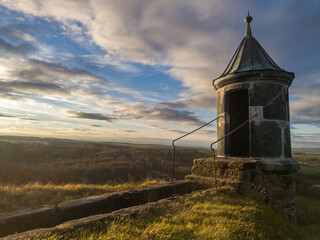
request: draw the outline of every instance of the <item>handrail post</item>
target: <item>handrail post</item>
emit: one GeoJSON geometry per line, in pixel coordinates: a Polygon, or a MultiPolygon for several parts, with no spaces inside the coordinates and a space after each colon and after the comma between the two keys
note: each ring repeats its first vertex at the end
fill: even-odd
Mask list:
{"type": "Polygon", "coordinates": [[[171,177],[170,182],[172,183],[174,178],[174,174],[175,158],[175,144],[174,146],[175,141],[176,141],[189,135],[197,131],[206,126],[215,121],[221,117],[223,116],[220,116],[216,118],[194,130],[172,141],[173,150],[172,157],[172,162],[171,173],[171,177]]]}
{"type": "Polygon", "coordinates": [[[217,188],[217,178],[216,174],[217,176],[216,162],[216,158],[215,149],[213,148],[213,144],[211,144],[210,147],[213,152],[214,171],[214,183],[216,190],[217,188]]]}
{"type": "Polygon", "coordinates": [[[216,161],[216,157],[215,150],[213,147],[212,151],[213,149],[213,153],[214,165],[214,175],[215,185],[214,183],[216,190],[217,188],[217,176],[216,161]]]}
{"type": "Polygon", "coordinates": [[[219,142],[235,132],[236,131],[243,126],[252,119],[256,116],[257,116],[257,113],[254,114],[254,115],[249,118],[249,119],[244,122],[227,134],[219,139],[212,143],[211,143],[210,147],[213,152],[214,164],[214,170],[215,178],[214,176],[215,182],[215,188],[217,188],[217,181],[216,172],[217,174],[216,166],[215,149],[214,150],[213,145],[219,142]]]}
{"type": "Polygon", "coordinates": [[[174,140],[172,143],[173,148],[172,159],[172,163],[171,174],[171,178],[170,182],[173,183],[174,173],[175,159],[175,149],[174,140]]]}

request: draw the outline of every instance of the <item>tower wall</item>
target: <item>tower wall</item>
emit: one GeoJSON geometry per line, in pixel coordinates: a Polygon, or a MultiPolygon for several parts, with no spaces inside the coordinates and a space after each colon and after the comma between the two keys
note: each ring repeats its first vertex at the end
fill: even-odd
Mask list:
{"type": "MultiPolygon", "coordinates": [[[[215,83],[215,87],[217,96],[217,115],[222,117],[218,119],[217,126],[217,138],[219,139],[226,135],[226,127],[228,120],[228,113],[226,109],[226,95],[230,92],[245,89],[247,89],[249,94],[249,113],[247,119],[255,114],[257,114],[250,122],[250,153],[248,157],[265,161],[277,161],[290,160],[292,156],[291,153],[290,126],[288,91],[289,85],[287,81],[277,81],[278,76],[273,78],[269,76],[266,77],[260,74],[258,77],[252,75],[246,79],[234,77],[229,84],[219,82],[215,83]]],[[[217,144],[217,155],[223,157],[227,157],[226,150],[228,140],[224,139],[217,144]]]]}

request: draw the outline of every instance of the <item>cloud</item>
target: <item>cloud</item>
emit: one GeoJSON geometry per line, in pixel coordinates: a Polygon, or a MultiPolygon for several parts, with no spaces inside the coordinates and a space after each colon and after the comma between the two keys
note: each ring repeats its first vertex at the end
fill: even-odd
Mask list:
{"type": "MultiPolygon", "coordinates": [[[[3,92],[2,93],[0,89],[0,98],[11,100],[20,100],[25,99],[25,97],[21,96],[17,94],[12,94],[5,91],[3,92]]],[[[1,86],[0,88],[1,90],[1,86]]]]}
{"type": "MultiPolygon", "coordinates": [[[[26,14],[61,21],[72,34],[85,34],[100,47],[107,52],[107,56],[126,62],[132,62],[153,65],[170,66],[168,73],[180,80],[194,92],[208,92],[208,86],[211,86],[211,79],[219,76],[223,71],[240,41],[244,33],[245,26],[242,20],[248,6],[240,2],[229,2],[206,0],[196,2],[191,0],[175,1],[138,0],[130,2],[121,0],[117,1],[79,1],[75,0],[63,1],[43,1],[39,0],[21,1],[2,0],[1,3],[8,8],[16,11],[20,11],[26,14]]],[[[316,42],[310,38],[305,38],[305,34],[300,31],[304,27],[309,35],[319,32],[316,22],[320,19],[317,10],[320,4],[314,1],[302,4],[297,1],[282,1],[279,8],[279,2],[273,1],[268,5],[258,2],[250,2],[251,7],[254,11],[253,17],[258,16],[252,24],[253,32],[258,34],[258,39],[264,39],[268,46],[272,45],[273,53],[278,57],[274,60],[282,59],[283,47],[285,47],[287,53],[286,60],[298,59],[292,56],[298,51],[291,51],[299,45],[299,54],[304,53],[308,46],[315,46],[316,42]],[[273,33],[272,41],[268,40],[273,33]],[[266,22],[265,18],[271,20],[266,22]],[[305,44],[301,45],[302,40],[305,44]]],[[[304,55],[304,61],[301,65],[308,66],[307,62],[314,59],[304,55]]]]}
{"type": "Polygon", "coordinates": [[[0,117],[11,118],[15,116],[13,116],[4,114],[0,114],[0,117]]]}
{"type": "Polygon", "coordinates": [[[136,130],[126,129],[122,129],[121,132],[130,133],[135,133],[139,131],[136,130]]]}
{"type": "MultiPolygon", "coordinates": [[[[179,134],[181,136],[186,134],[190,132],[195,129],[191,129],[187,131],[178,130],[174,129],[170,129],[165,127],[153,124],[149,126],[158,130],[170,132],[177,134],[179,134]]],[[[201,130],[197,131],[197,134],[201,134],[209,136],[216,135],[216,130],[212,130],[200,129],[201,130]]]]}
{"type": "MultiPolygon", "coordinates": [[[[1,68],[0,81],[4,83],[0,92],[0,98],[19,100],[29,97],[28,94],[35,93],[50,98],[55,95],[61,98],[61,102],[69,104],[77,110],[72,113],[74,117],[106,121],[121,118],[127,123],[134,119],[160,121],[163,126],[169,121],[197,124],[202,123],[196,113],[197,109],[206,110],[214,110],[216,106],[215,94],[212,85],[212,79],[219,77],[229,62],[244,34],[245,26],[242,20],[247,10],[247,4],[239,1],[190,0],[164,1],[153,0],[117,1],[84,0],[54,1],[31,0],[25,1],[0,0],[0,4],[10,10],[22,12],[27,21],[47,20],[53,32],[61,36],[61,28],[65,39],[72,40],[84,45],[78,45],[87,55],[76,55],[60,52],[60,45],[51,42],[46,45],[36,42],[40,35],[32,34],[34,30],[15,25],[8,28],[0,28],[0,34],[3,38],[0,42],[0,48],[7,61],[0,57],[1,65],[7,67],[4,73],[1,68]],[[183,92],[175,91],[173,95],[160,96],[130,88],[133,73],[139,73],[139,68],[148,68],[154,66],[169,77],[179,80],[184,88],[183,92]],[[130,104],[129,100],[147,102],[130,104]],[[85,113],[78,109],[93,109],[85,113]],[[95,112],[109,112],[107,116],[95,112]],[[110,76],[111,81],[99,76],[110,76]],[[86,43],[92,44],[85,50],[86,43]],[[113,72],[121,72],[121,77],[113,72]],[[95,50],[89,50],[93,46],[95,50]]],[[[249,1],[253,17],[252,28],[253,34],[279,66],[289,71],[294,71],[297,77],[291,89],[291,119],[293,123],[320,124],[318,78],[304,77],[316,70],[320,63],[318,43],[319,36],[319,2],[315,1],[304,2],[287,0],[282,1],[270,0],[267,4],[260,1],[249,1]]],[[[16,12],[9,12],[14,16],[16,12]]],[[[165,85],[173,86],[166,82],[165,85]]]]}
{"type": "Polygon", "coordinates": [[[34,46],[28,43],[18,44],[20,45],[15,45],[11,44],[0,38],[0,53],[2,56],[3,57],[4,55],[19,56],[28,54],[33,52],[37,50],[34,46]]]}
{"type": "MultiPolygon", "coordinates": [[[[198,95],[200,96],[196,96],[188,98],[186,97],[181,99],[168,102],[161,102],[157,103],[157,106],[167,108],[177,108],[175,109],[184,108],[194,108],[208,110],[212,110],[216,108],[216,101],[215,94],[212,93],[211,95],[201,94],[198,95]]],[[[182,95],[186,95],[188,94],[184,94],[182,95]]]]}
{"type": "Polygon", "coordinates": [[[293,142],[299,143],[306,146],[305,144],[309,142],[310,143],[311,143],[316,147],[318,148],[320,141],[320,134],[319,132],[311,133],[303,133],[295,134],[294,132],[290,135],[292,135],[292,138],[293,142]]]}
{"type": "Polygon", "coordinates": [[[320,88],[320,84],[313,84],[315,85],[301,87],[293,90],[291,93],[292,97],[296,99],[296,100],[290,103],[291,117],[291,121],[294,123],[303,123],[320,124],[320,100],[319,96],[320,88]]]}
{"type": "Polygon", "coordinates": [[[75,131],[86,132],[90,131],[90,129],[82,128],[74,128],[73,130],[75,131]]]}
{"type": "Polygon", "coordinates": [[[25,117],[21,117],[10,115],[4,114],[0,114],[0,117],[9,118],[14,118],[22,120],[34,121],[38,121],[38,119],[31,118],[25,117]]]}
{"type": "Polygon", "coordinates": [[[184,85],[197,92],[208,92],[208,86],[211,86],[211,79],[221,73],[224,67],[224,61],[220,63],[221,70],[216,62],[214,67],[212,63],[215,58],[226,59],[232,57],[226,53],[227,45],[233,35],[232,29],[220,30],[222,28],[220,16],[225,16],[224,4],[207,0],[202,1],[200,5],[190,0],[182,1],[152,1],[138,0],[133,2],[121,1],[68,1],[68,3],[61,2],[32,0],[28,2],[14,2],[2,0],[2,4],[10,9],[23,12],[30,15],[55,19],[62,22],[70,30],[71,34],[84,32],[97,45],[107,52],[106,56],[110,59],[119,59],[116,61],[139,63],[143,64],[168,66],[172,69],[167,72],[172,76],[182,81],[184,85]]]}
{"type": "Polygon", "coordinates": [[[197,116],[192,112],[184,110],[178,110],[166,108],[153,107],[149,107],[143,104],[137,104],[136,106],[132,106],[128,107],[124,106],[119,108],[113,112],[113,115],[120,118],[129,119],[146,119],[150,120],[169,121],[188,123],[197,124],[202,124],[203,122],[199,120],[197,116]]]}
{"type": "Polygon", "coordinates": [[[45,96],[51,95],[64,96],[70,95],[74,92],[81,90],[83,95],[88,95],[97,94],[95,88],[100,90],[107,87],[105,86],[98,88],[95,85],[100,82],[104,81],[104,85],[108,80],[97,76],[84,70],[73,68],[69,68],[58,64],[35,60],[24,59],[24,61],[21,61],[9,59],[1,59],[3,62],[3,70],[0,76],[0,97],[12,100],[19,100],[29,96],[24,95],[35,94],[45,96]]]}
{"type": "Polygon", "coordinates": [[[84,70],[66,67],[59,64],[35,60],[28,60],[27,64],[23,65],[18,69],[12,73],[12,78],[24,79],[28,81],[32,80],[33,81],[35,80],[45,82],[60,82],[60,83],[64,80],[71,80],[80,82],[81,81],[99,81],[103,79],[96,76],[84,70]]]}
{"type": "Polygon", "coordinates": [[[100,125],[93,124],[89,126],[96,127],[103,127],[100,125]]]}
{"type": "Polygon", "coordinates": [[[7,41],[17,43],[30,42],[35,42],[37,41],[36,34],[37,36],[37,32],[34,29],[27,25],[23,24],[13,24],[15,25],[3,26],[5,27],[0,27],[0,34],[3,38],[9,40],[7,41]]]}
{"type": "MultiPolygon", "coordinates": [[[[6,82],[0,81],[0,91],[5,92],[25,93],[29,93],[33,94],[38,93],[47,93],[45,94],[52,93],[62,93],[64,94],[68,92],[68,90],[58,85],[46,83],[44,82],[24,82],[18,81],[6,82]]],[[[15,95],[10,94],[9,95],[9,96],[13,96],[15,95]]]]}
{"type": "MultiPolygon", "coordinates": [[[[34,16],[61,21],[71,34],[86,34],[90,40],[106,51],[106,58],[115,59],[119,62],[128,62],[152,65],[160,65],[170,68],[167,72],[171,76],[181,81],[185,87],[190,89],[189,96],[195,93],[201,93],[212,94],[211,81],[222,73],[244,34],[245,25],[242,20],[247,8],[245,4],[238,2],[227,3],[219,1],[204,0],[197,2],[191,0],[175,1],[137,0],[129,3],[123,0],[115,1],[83,1],[70,0],[66,2],[33,0],[27,1],[17,1],[1,0],[2,4],[10,9],[34,16]],[[243,14],[238,13],[243,9],[243,14]]],[[[292,51],[299,44],[299,52],[304,53],[307,47],[315,44],[311,37],[306,39],[300,30],[303,23],[303,28],[308,27],[308,33],[317,32],[318,24],[310,24],[319,19],[316,9],[319,5],[314,1],[302,4],[297,1],[284,1],[279,8],[274,0],[268,6],[259,2],[250,4],[254,10],[254,16],[260,16],[252,23],[253,32],[266,42],[267,49],[271,49],[276,56],[275,60],[282,59],[280,53],[284,55],[283,46],[287,48],[286,52],[292,55],[298,51],[292,51]],[[301,45],[296,39],[301,39],[307,44],[301,45]],[[266,22],[262,19],[270,19],[269,15],[272,15],[271,21],[266,22]],[[270,36],[274,32],[278,33],[273,36],[271,42],[270,36]],[[304,22],[310,22],[305,26],[304,22]]],[[[310,66],[307,62],[314,61],[313,57],[308,57],[301,65],[310,66]]],[[[298,59],[290,56],[286,60],[298,59]]]]}
{"type": "Polygon", "coordinates": [[[38,119],[25,117],[21,117],[18,119],[24,120],[37,121],[38,121],[38,119]]]}
{"type": "Polygon", "coordinates": [[[159,130],[163,131],[167,131],[177,134],[183,135],[187,133],[187,132],[179,130],[175,130],[169,129],[168,128],[157,125],[153,125],[155,124],[149,126],[151,126],[151,127],[156,129],[159,130]]]}
{"type": "Polygon", "coordinates": [[[109,117],[108,117],[104,115],[97,113],[90,113],[82,112],[70,111],[68,112],[74,115],[70,116],[72,118],[80,118],[85,119],[100,120],[108,122],[113,122],[111,121],[115,118],[109,117]]]}

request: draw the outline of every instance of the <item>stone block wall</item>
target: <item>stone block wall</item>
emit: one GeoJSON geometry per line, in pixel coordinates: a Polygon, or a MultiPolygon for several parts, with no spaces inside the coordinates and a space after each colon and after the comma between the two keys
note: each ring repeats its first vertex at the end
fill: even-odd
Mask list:
{"type": "Polygon", "coordinates": [[[296,176],[296,171],[289,170],[287,171],[271,171],[263,170],[263,180],[264,192],[263,197],[266,203],[289,218],[295,221],[296,217],[295,199],[296,193],[296,184],[295,180],[296,176]]]}
{"type": "Polygon", "coordinates": [[[26,209],[17,211],[0,216],[0,237],[15,233],[38,228],[43,228],[52,227],[64,222],[71,220],[99,214],[108,213],[120,209],[156,201],[178,194],[190,193],[193,189],[190,181],[178,181],[173,183],[164,183],[142,187],[135,190],[90,197],[64,202],[56,206],[45,206],[38,209],[26,209]]]}
{"type": "MultiPolygon", "coordinates": [[[[296,162],[292,161],[291,162],[263,163],[257,160],[242,158],[230,158],[216,157],[216,171],[217,187],[223,186],[227,186],[232,190],[242,193],[249,193],[257,196],[265,201],[269,205],[287,217],[295,221],[295,192],[296,188],[295,181],[295,174],[299,166],[296,162]]],[[[213,158],[203,158],[201,159],[195,159],[193,169],[192,167],[191,175],[186,176],[186,179],[193,181],[202,187],[211,187],[215,186],[215,171],[213,158]]]]}

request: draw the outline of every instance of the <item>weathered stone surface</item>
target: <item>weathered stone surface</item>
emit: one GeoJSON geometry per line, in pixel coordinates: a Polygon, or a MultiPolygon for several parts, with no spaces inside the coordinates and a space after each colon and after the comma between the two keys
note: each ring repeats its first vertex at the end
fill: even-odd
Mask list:
{"type": "Polygon", "coordinates": [[[215,186],[215,165],[216,167],[216,172],[217,186],[229,186],[234,189],[237,189],[242,192],[249,192],[254,190],[257,181],[261,181],[259,177],[259,172],[256,170],[258,162],[255,160],[239,158],[225,158],[217,157],[214,165],[214,158],[203,158],[194,160],[194,165],[191,172],[191,175],[186,176],[186,179],[190,180],[198,184],[203,187],[210,187],[215,186]]]}
{"type": "Polygon", "coordinates": [[[238,170],[243,169],[244,165],[242,164],[218,160],[216,162],[216,171],[215,173],[214,163],[213,159],[204,159],[199,161],[193,167],[191,171],[191,173],[196,175],[208,177],[214,177],[216,172],[217,179],[218,178],[228,178],[232,177],[233,179],[242,180],[243,178],[243,171],[238,170]]]}
{"type": "MultiPolygon", "coordinates": [[[[216,170],[217,174],[216,178],[217,182],[217,187],[226,186],[230,189],[238,191],[242,193],[248,193],[253,194],[260,198],[280,212],[289,218],[295,220],[295,173],[299,167],[299,164],[293,160],[284,160],[271,163],[267,161],[265,162],[250,159],[224,158],[216,158],[216,170]]],[[[215,187],[215,182],[213,158],[203,158],[194,160],[194,164],[191,175],[186,176],[186,179],[190,180],[203,187],[215,187]]]]}
{"type": "Polygon", "coordinates": [[[79,199],[66,202],[59,204],[57,207],[49,206],[35,210],[25,210],[6,214],[5,216],[0,217],[0,237],[17,232],[20,232],[36,228],[47,227],[51,227],[63,222],[98,214],[111,212],[119,209],[142,204],[153,201],[169,197],[175,194],[184,194],[192,191],[191,181],[178,181],[173,183],[164,183],[142,187],[132,191],[128,191],[119,193],[115,193],[79,199]]]}
{"type": "Polygon", "coordinates": [[[290,123],[288,122],[287,126],[284,130],[284,157],[287,158],[292,158],[291,144],[290,133],[290,123]]]}
{"type": "Polygon", "coordinates": [[[287,92],[287,86],[282,84],[278,84],[270,83],[264,83],[254,84],[250,92],[250,106],[265,106],[263,109],[263,115],[264,119],[284,120],[288,122],[287,105],[287,100],[286,96],[287,92]]]}
{"type": "MultiPolygon", "coordinates": [[[[217,120],[217,139],[218,139],[222,138],[225,134],[225,114],[224,116],[225,108],[224,99],[225,99],[224,95],[224,91],[220,90],[221,91],[217,91],[217,116],[223,116],[217,120]]],[[[225,155],[225,141],[223,140],[219,142],[217,146],[217,154],[220,155],[225,155]]]]}
{"type": "Polygon", "coordinates": [[[267,161],[260,161],[260,167],[262,171],[280,173],[286,173],[295,172],[300,169],[300,165],[297,161],[290,159],[292,160],[282,160],[273,162],[267,161]]]}
{"type": "Polygon", "coordinates": [[[258,122],[252,121],[251,126],[252,141],[251,144],[251,154],[253,158],[277,158],[281,157],[282,153],[282,133],[280,128],[277,122],[271,121],[260,121],[258,122]]]}
{"type": "MultiPolygon", "coordinates": [[[[209,188],[216,187],[215,182],[215,178],[213,177],[208,177],[191,174],[192,175],[187,175],[185,179],[190,180],[197,184],[199,188],[209,188]]],[[[228,178],[230,179],[217,178],[217,187],[225,187],[229,189],[238,191],[241,189],[242,181],[232,180],[234,179],[228,178]]]]}
{"type": "Polygon", "coordinates": [[[265,201],[274,208],[289,218],[295,220],[296,215],[295,214],[295,192],[296,188],[295,179],[295,173],[276,173],[264,172],[263,179],[264,186],[265,190],[265,201]]]}
{"type": "Polygon", "coordinates": [[[9,214],[5,217],[0,217],[0,237],[4,236],[11,233],[25,231],[31,229],[35,226],[39,227],[49,227],[56,223],[56,218],[57,208],[50,206],[46,206],[35,210],[33,209],[27,209],[16,211],[11,214],[9,214]]]}

